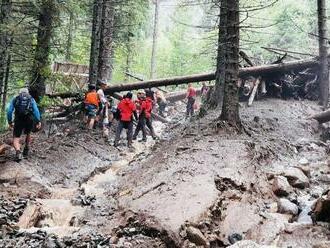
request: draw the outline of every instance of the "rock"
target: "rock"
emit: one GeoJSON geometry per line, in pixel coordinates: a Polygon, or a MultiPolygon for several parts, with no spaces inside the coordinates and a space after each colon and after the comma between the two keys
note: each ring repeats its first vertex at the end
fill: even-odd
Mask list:
{"type": "Polygon", "coordinates": [[[288,180],[290,184],[294,187],[302,189],[309,187],[309,180],[307,176],[301,171],[303,170],[294,167],[290,167],[283,172],[283,174],[288,180]]]}
{"type": "Polygon", "coordinates": [[[305,158],[303,158],[299,160],[299,164],[304,166],[309,164],[309,161],[305,158]]]}
{"type": "Polygon", "coordinates": [[[312,219],[316,221],[321,221],[330,222],[330,195],[328,192],[328,195],[323,196],[317,200],[312,212],[312,219]]]}
{"type": "Polygon", "coordinates": [[[279,213],[286,214],[297,215],[299,210],[298,211],[298,206],[286,199],[282,198],[278,200],[278,209],[279,213]]]}
{"type": "Polygon", "coordinates": [[[240,241],[236,243],[235,244],[228,247],[229,248],[275,248],[275,246],[272,246],[260,245],[252,241],[248,240],[243,240],[245,241],[240,241]]]}
{"type": "Polygon", "coordinates": [[[288,196],[291,191],[292,193],[292,188],[289,183],[286,177],[280,176],[276,176],[274,179],[272,187],[272,189],[275,194],[276,195],[281,197],[282,196],[288,196]]]}
{"type": "Polygon", "coordinates": [[[239,233],[236,233],[229,235],[228,239],[230,243],[231,244],[235,244],[237,242],[242,240],[243,239],[242,235],[238,234],[239,233]]]}
{"type": "Polygon", "coordinates": [[[186,231],[187,235],[189,241],[197,245],[200,245],[206,247],[208,246],[208,243],[205,237],[200,230],[194,227],[190,226],[189,226],[186,231]]]}
{"type": "Polygon", "coordinates": [[[297,169],[300,169],[309,179],[311,176],[311,171],[309,165],[299,165],[301,166],[296,166],[297,169]]]}
{"type": "Polygon", "coordinates": [[[330,241],[322,241],[324,242],[320,242],[314,245],[313,244],[313,248],[329,248],[330,246],[330,241]]]}

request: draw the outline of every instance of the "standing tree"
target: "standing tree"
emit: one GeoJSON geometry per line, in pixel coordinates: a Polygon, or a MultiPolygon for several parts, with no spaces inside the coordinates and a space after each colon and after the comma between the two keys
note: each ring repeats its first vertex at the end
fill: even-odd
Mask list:
{"type": "Polygon", "coordinates": [[[41,4],[40,11],[38,19],[39,20],[37,38],[37,42],[35,50],[33,70],[32,73],[32,79],[29,86],[30,94],[34,97],[37,102],[40,102],[45,93],[46,89],[45,82],[50,72],[50,64],[49,59],[51,44],[51,39],[53,34],[54,28],[54,24],[55,18],[57,14],[57,8],[55,0],[43,0],[41,4]]]}
{"type": "MultiPolygon", "coordinates": [[[[241,130],[241,123],[239,115],[239,108],[238,85],[239,63],[239,42],[240,38],[239,33],[239,0],[221,0],[221,7],[226,13],[220,17],[227,19],[221,22],[226,25],[224,27],[225,31],[224,44],[224,57],[221,53],[223,48],[219,48],[220,53],[218,59],[224,58],[224,73],[221,73],[221,67],[222,63],[218,61],[217,76],[218,83],[220,83],[221,77],[224,77],[225,82],[224,85],[224,96],[222,110],[220,118],[225,121],[241,130]]],[[[223,44],[219,43],[219,47],[223,44]]],[[[222,41],[221,37],[219,41],[222,41]]]]}
{"type": "Polygon", "coordinates": [[[115,15],[114,6],[114,0],[103,0],[102,19],[101,25],[100,42],[99,52],[98,67],[98,79],[105,81],[111,80],[113,66],[112,65],[113,38],[114,20],[115,15]]]}
{"type": "Polygon", "coordinates": [[[152,79],[155,77],[156,73],[156,55],[157,47],[158,35],[159,17],[159,10],[160,0],[154,0],[155,7],[154,22],[153,32],[152,43],[152,50],[151,59],[150,78],[152,79]]]}
{"type": "Polygon", "coordinates": [[[324,0],[319,0],[317,1],[318,7],[318,18],[319,40],[319,53],[321,66],[320,71],[320,79],[319,83],[320,95],[320,104],[325,108],[329,107],[328,106],[329,94],[329,65],[327,55],[328,57],[328,47],[327,42],[328,44],[327,35],[327,24],[326,5],[326,1],[324,0]]]}
{"type": "Polygon", "coordinates": [[[96,84],[97,80],[98,72],[98,60],[99,56],[100,36],[101,24],[102,10],[102,6],[103,0],[94,0],[93,7],[92,35],[91,40],[90,60],[89,79],[90,83],[92,84],[96,84]]]}

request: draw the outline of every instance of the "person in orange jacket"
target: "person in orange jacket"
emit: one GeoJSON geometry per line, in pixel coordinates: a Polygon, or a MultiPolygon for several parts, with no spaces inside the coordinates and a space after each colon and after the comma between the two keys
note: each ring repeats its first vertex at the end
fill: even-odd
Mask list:
{"type": "Polygon", "coordinates": [[[92,84],[91,83],[88,87],[88,91],[85,96],[84,102],[85,108],[85,112],[87,119],[87,126],[89,130],[93,129],[98,110],[100,104],[100,100],[98,95],[96,91],[96,86],[92,84]]]}
{"type": "Polygon", "coordinates": [[[131,92],[128,92],[126,96],[120,101],[117,107],[120,113],[119,123],[118,124],[115,137],[114,146],[117,147],[119,143],[120,137],[123,129],[127,129],[127,133],[128,147],[132,147],[133,121],[133,115],[136,120],[137,118],[136,106],[135,104],[132,100],[132,96],[133,96],[131,92]]]}
{"type": "Polygon", "coordinates": [[[140,131],[142,131],[143,137],[142,141],[146,142],[147,138],[146,126],[148,127],[151,135],[155,140],[157,138],[155,134],[154,129],[152,125],[152,121],[151,114],[153,107],[154,102],[153,101],[153,92],[151,91],[147,91],[146,96],[146,97],[140,99],[142,100],[140,110],[138,124],[135,130],[135,132],[133,136],[133,140],[137,140],[136,139],[140,131]]]}

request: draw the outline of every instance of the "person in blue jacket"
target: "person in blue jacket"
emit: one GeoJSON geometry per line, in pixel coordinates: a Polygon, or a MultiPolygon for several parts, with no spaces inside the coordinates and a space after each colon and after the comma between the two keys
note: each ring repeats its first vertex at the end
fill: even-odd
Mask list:
{"type": "Polygon", "coordinates": [[[23,88],[19,90],[19,95],[13,98],[10,103],[9,107],[7,111],[7,117],[8,123],[11,129],[13,129],[13,145],[16,152],[16,160],[18,161],[22,160],[22,156],[26,157],[27,157],[29,153],[29,148],[31,140],[31,133],[35,120],[37,124],[35,128],[39,129],[41,128],[41,124],[40,120],[41,118],[39,110],[37,106],[36,102],[29,93],[28,88],[23,88]],[[25,146],[23,152],[23,156],[22,155],[21,151],[20,138],[23,132],[26,136],[25,146]],[[15,117],[13,122],[13,112],[15,117]]]}

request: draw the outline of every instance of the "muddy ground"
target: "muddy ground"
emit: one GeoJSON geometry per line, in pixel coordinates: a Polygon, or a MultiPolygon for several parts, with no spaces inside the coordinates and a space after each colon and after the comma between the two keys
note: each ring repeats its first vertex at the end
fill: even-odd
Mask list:
{"type": "Polygon", "coordinates": [[[319,125],[307,117],[321,110],[315,103],[307,101],[288,101],[269,99],[257,102],[252,108],[241,107],[241,116],[245,130],[243,134],[238,134],[216,118],[218,114],[212,111],[205,118],[186,121],[178,118],[167,125],[158,125],[159,141],[149,140],[146,144],[136,141],[134,151],[121,146],[118,150],[102,138],[98,131],[88,132],[81,128],[81,124],[74,122],[53,127],[49,136],[44,133],[36,135],[31,158],[20,163],[8,162],[0,165],[0,220],[1,232],[0,247],[229,247],[329,247],[330,233],[328,219],[315,219],[311,211],[317,200],[329,189],[330,181],[328,127],[319,125]]]}

